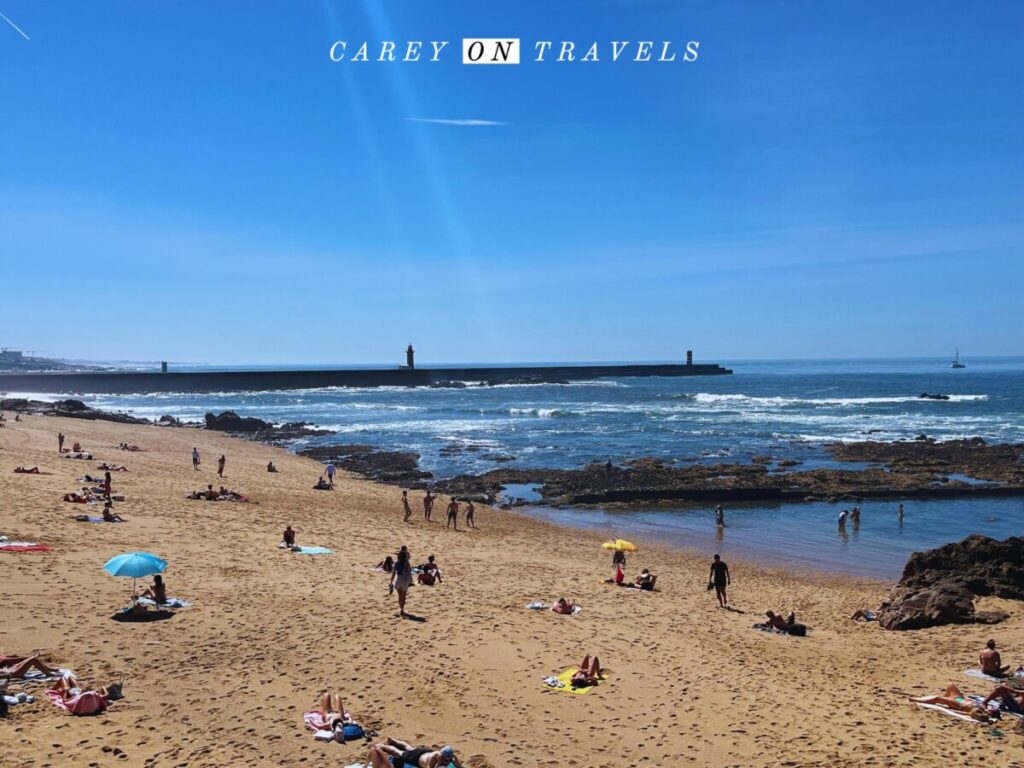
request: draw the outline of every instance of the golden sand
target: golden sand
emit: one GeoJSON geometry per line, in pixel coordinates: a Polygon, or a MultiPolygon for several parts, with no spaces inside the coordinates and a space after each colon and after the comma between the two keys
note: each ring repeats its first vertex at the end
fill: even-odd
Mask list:
{"type": "Polygon", "coordinates": [[[800,575],[732,561],[734,613],[716,609],[713,593],[705,592],[708,558],[649,546],[629,559],[630,576],[646,565],[659,576],[657,594],[606,586],[611,560],[594,534],[559,528],[508,512],[478,508],[476,532],[444,530],[444,498],[437,501],[434,525],[423,522],[418,493],[413,494],[414,524],[403,524],[398,490],[341,474],[335,492],[313,491],[320,465],[285,451],[200,430],[135,426],[27,416],[0,431],[0,534],[51,545],[53,552],[0,554],[0,653],[37,654],[97,685],[125,677],[125,698],[98,717],[74,717],[50,704],[36,685],[37,702],[15,706],[0,727],[0,764],[24,766],[253,766],[346,765],[366,759],[365,744],[317,743],[301,719],[325,688],[342,692],[347,707],[363,726],[422,745],[452,744],[464,763],[475,766],[853,766],[1024,765],[1024,739],[1005,721],[998,730],[918,709],[906,697],[938,692],[951,681],[970,692],[987,692],[990,684],[963,676],[990,635],[998,639],[1006,663],[1024,664],[1024,624],[1018,604],[986,600],[1013,616],[999,627],[964,626],[894,634],[847,618],[858,607],[877,607],[887,585],[849,578],[800,575]],[[128,602],[132,581],[110,577],[100,569],[116,553],[150,551],[171,563],[165,575],[170,594],[195,603],[166,621],[134,624],[111,620],[128,602]],[[408,608],[421,622],[397,619],[397,603],[373,565],[406,543],[416,564],[433,552],[444,571],[443,585],[411,589],[408,608]],[[60,501],[103,461],[127,464],[128,473],[114,473],[114,490],[128,496],[117,508],[127,524],[79,524],[69,516],[99,508],[60,501]],[[598,654],[610,678],[586,697],[545,690],[540,680],[574,665],[587,653],[598,654]],[[807,639],[768,635],[750,629],[766,608],[795,612],[813,631],[807,639]],[[227,454],[226,486],[251,496],[258,504],[189,501],[186,492],[215,482],[219,454],[227,454]],[[286,522],[297,530],[299,543],[332,548],[334,556],[302,556],[276,548],[286,522]],[[584,609],[573,618],[525,609],[527,602],[574,598],[584,609]],[[57,459],[57,431],[94,453],[94,462],[57,459]],[[14,466],[37,464],[52,475],[13,475],[14,466]],[[202,470],[190,468],[193,445],[203,454],[202,470]],[[143,447],[137,454],[116,449],[123,440],[143,447]],[[265,472],[272,459],[281,473],[265,472]]]}

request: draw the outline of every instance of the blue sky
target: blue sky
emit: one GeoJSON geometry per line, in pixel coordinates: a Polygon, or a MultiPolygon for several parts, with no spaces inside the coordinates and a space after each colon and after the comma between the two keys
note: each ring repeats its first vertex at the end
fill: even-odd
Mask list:
{"type": "Polygon", "coordinates": [[[603,0],[499,3],[455,2],[75,2],[0,0],[0,10],[30,38],[0,20],[0,255],[5,277],[0,307],[0,343],[76,358],[225,362],[396,362],[410,340],[423,361],[672,360],[691,347],[703,359],[948,355],[957,343],[965,355],[1024,354],[1024,173],[1024,100],[1018,75],[1024,4],[603,0]],[[609,41],[700,40],[700,59],[692,64],[529,62],[516,67],[464,67],[456,50],[463,36],[518,36],[529,49],[535,40],[609,41]],[[449,56],[437,64],[331,63],[327,53],[333,40],[450,40],[449,56]],[[497,122],[472,126],[423,122],[431,119],[497,122]]]}

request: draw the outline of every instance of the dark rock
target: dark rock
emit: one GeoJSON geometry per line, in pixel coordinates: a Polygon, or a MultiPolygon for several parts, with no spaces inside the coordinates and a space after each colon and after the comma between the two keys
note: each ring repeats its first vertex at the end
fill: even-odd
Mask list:
{"type": "Polygon", "coordinates": [[[379,451],[368,445],[336,445],[314,446],[300,450],[298,454],[318,459],[323,462],[331,461],[338,467],[376,481],[412,488],[422,488],[426,486],[426,481],[433,477],[432,473],[419,469],[419,454],[413,452],[379,451]]]}
{"type": "Polygon", "coordinates": [[[0,410],[6,410],[29,414],[38,415],[60,416],[90,420],[101,420],[127,424],[151,424],[148,419],[132,416],[124,413],[110,412],[92,408],[79,400],[69,399],[52,402],[35,401],[22,398],[0,400],[0,410]]]}
{"type": "Polygon", "coordinates": [[[985,624],[997,624],[1009,618],[1010,614],[1003,611],[975,611],[974,623],[985,624]]]}
{"type": "Polygon", "coordinates": [[[183,425],[181,421],[175,417],[168,415],[164,415],[159,418],[157,422],[159,425],[179,427],[183,425]]]}
{"type": "Polygon", "coordinates": [[[273,424],[254,417],[242,417],[232,411],[225,411],[218,415],[209,412],[205,414],[205,428],[209,430],[215,430],[227,432],[246,433],[253,433],[263,430],[268,430],[272,428],[273,424]]]}
{"type": "Polygon", "coordinates": [[[946,401],[950,400],[950,396],[943,394],[932,394],[926,392],[919,394],[918,399],[942,400],[946,401]]]}
{"type": "Polygon", "coordinates": [[[954,623],[992,623],[1007,617],[1000,612],[983,612],[980,617],[974,611],[973,600],[975,596],[993,596],[1024,601],[1024,538],[1014,537],[1001,541],[975,534],[962,541],[912,555],[904,568],[903,576],[879,611],[879,623],[886,629],[912,629],[954,623]]]}

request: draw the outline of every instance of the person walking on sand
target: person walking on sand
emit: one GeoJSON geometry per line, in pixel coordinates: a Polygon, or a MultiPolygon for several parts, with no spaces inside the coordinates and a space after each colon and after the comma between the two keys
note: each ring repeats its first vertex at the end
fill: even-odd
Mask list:
{"type": "Polygon", "coordinates": [[[333,489],[334,487],[334,478],[336,471],[336,467],[333,462],[329,462],[326,466],[325,470],[329,486],[333,489]]]}
{"type": "Polygon", "coordinates": [[[709,586],[713,585],[715,589],[718,602],[720,607],[727,607],[728,603],[726,590],[727,586],[731,584],[731,579],[728,567],[726,563],[722,561],[719,554],[715,554],[710,568],[709,581],[709,586]]]}
{"type": "Polygon", "coordinates": [[[200,453],[197,447],[194,447],[192,453],[192,464],[194,470],[198,470],[200,465],[200,453]]]}
{"type": "Polygon", "coordinates": [[[224,471],[226,463],[226,456],[222,454],[218,461],[218,476],[223,477],[224,475],[224,471]]]}
{"type": "Polygon", "coordinates": [[[466,524],[467,528],[476,528],[475,521],[475,507],[471,500],[467,500],[466,515],[466,524]]]}
{"type": "Polygon", "coordinates": [[[447,508],[447,516],[446,529],[454,525],[454,528],[457,532],[457,518],[459,510],[459,506],[456,500],[452,498],[447,508]]]}
{"type": "Polygon", "coordinates": [[[65,440],[65,435],[59,431],[58,436],[58,445],[59,453],[63,453],[63,447],[65,440]]]}
{"type": "Polygon", "coordinates": [[[392,574],[389,591],[393,592],[397,591],[400,611],[399,615],[402,619],[407,617],[405,610],[407,592],[412,583],[412,570],[410,562],[410,555],[407,547],[403,546],[398,553],[392,574]]]}
{"type": "Polygon", "coordinates": [[[404,514],[403,518],[403,522],[409,522],[411,518],[412,512],[408,499],[408,494],[407,490],[402,490],[402,501],[404,514]]]}
{"type": "Polygon", "coordinates": [[[429,489],[427,489],[423,500],[423,504],[425,519],[427,522],[431,522],[431,517],[434,499],[429,489]]]}

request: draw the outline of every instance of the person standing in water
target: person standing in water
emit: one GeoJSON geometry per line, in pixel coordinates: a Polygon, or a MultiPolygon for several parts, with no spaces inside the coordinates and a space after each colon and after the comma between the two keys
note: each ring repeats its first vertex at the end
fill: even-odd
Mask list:
{"type": "Polygon", "coordinates": [[[715,554],[710,568],[709,579],[709,584],[714,586],[719,605],[724,608],[728,605],[727,594],[727,586],[731,584],[731,579],[728,567],[726,563],[722,561],[719,554],[715,554]]]}
{"type": "Polygon", "coordinates": [[[898,520],[902,522],[904,518],[904,505],[900,502],[898,509],[898,520]]]}
{"type": "Polygon", "coordinates": [[[846,521],[849,514],[849,510],[843,510],[840,514],[838,518],[838,525],[841,529],[845,528],[846,521]]]}
{"type": "Polygon", "coordinates": [[[724,518],[724,510],[722,506],[718,505],[715,511],[715,523],[716,527],[725,527],[724,518]]]}
{"type": "Polygon", "coordinates": [[[447,508],[447,517],[446,528],[453,526],[457,532],[457,518],[459,510],[459,506],[456,500],[452,498],[447,508]]]}
{"type": "Polygon", "coordinates": [[[403,518],[403,522],[409,522],[412,512],[408,499],[408,493],[405,489],[402,492],[402,501],[404,514],[403,518]]]}

